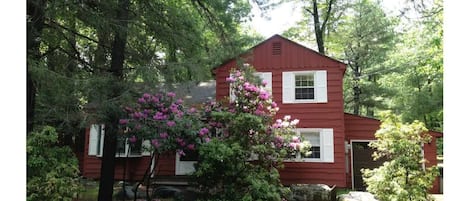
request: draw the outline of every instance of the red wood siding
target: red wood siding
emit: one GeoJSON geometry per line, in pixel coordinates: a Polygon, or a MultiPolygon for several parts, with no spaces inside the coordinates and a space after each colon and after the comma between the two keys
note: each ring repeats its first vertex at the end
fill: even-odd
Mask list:
{"type": "MultiPolygon", "coordinates": [[[[123,180],[124,168],[125,164],[127,164],[126,168],[125,179],[128,180],[135,180],[133,181],[141,180],[146,170],[150,164],[150,156],[144,156],[140,157],[130,157],[126,159],[124,158],[116,158],[115,175],[115,180],[123,180]]],[[[82,167],[83,165],[82,175],[87,178],[96,179],[100,179],[101,165],[101,157],[93,156],[88,156],[89,135],[91,129],[87,128],[85,134],[85,146],[82,167]]],[[[169,169],[163,165],[161,169],[160,174],[168,175],[170,173],[166,170],[169,169]]],[[[160,163],[164,163],[171,164],[171,163],[167,161],[169,157],[160,157],[160,163]]],[[[174,176],[174,168],[172,173],[174,176]]]]}
{"type": "MultiPolygon", "coordinates": [[[[377,130],[378,130],[381,123],[379,120],[374,119],[345,113],[344,115],[345,123],[345,128],[346,132],[345,135],[345,139],[349,144],[351,140],[374,140],[376,139],[374,135],[377,130]]],[[[430,131],[429,133],[433,136],[431,143],[424,145],[424,151],[425,157],[428,161],[427,165],[430,166],[437,165],[437,161],[436,154],[437,156],[436,138],[442,136],[442,133],[430,131]]],[[[433,187],[430,191],[432,193],[439,193],[439,179],[436,177],[433,187]]],[[[351,187],[351,173],[347,173],[347,186],[351,187]]],[[[349,167],[351,170],[351,163],[349,163],[349,167]]],[[[349,161],[351,161],[351,157],[349,155],[349,161]]]]}
{"type": "MultiPolygon", "coordinates": [[[[250,53],[243,56],[247,60],[244,62],[252,64],[258,72],[272,72],[272,93],[274,101],[277,103],[280,109],[275,118],[282,118],[286,115],[291,115],[293,119],[300,119],[299,128],[332,128],[334,133],[334,163],[302,162],[289,162],[285,164],[285,169],[280,171],[282,182],[286,184],[301,183],[322,183],[342,187],[346,187],[345,163],[344,126],[342,81],[345,68],[345,64],[329,58],[279,36],[274,36],[253,48],[250,53]],[[328,103],[289,104],[282,104],[282,71],[305,71],[308,70],[327,70],[327,89],[328,103]],[[281,55],[272,55],[272,43],[281,42],[281,55]]],[[[236,60],[232,60],[227,62],[215,69],[216,79],[216,100],[222,100],[229,95],[229,85],[226,81],[231,69],[236,67],[236,60]]]]}

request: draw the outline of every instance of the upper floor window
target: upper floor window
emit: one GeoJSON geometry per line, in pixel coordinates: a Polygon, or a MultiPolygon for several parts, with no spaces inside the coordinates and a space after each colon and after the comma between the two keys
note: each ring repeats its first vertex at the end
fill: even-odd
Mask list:
{"type": "MultiPolygon", "coordinates": [[[[261,87],[265,90],[269,91],[271,96],[272,88],[272,72],[255,72],[253,74],[261,79],[261,81],[265,82],[267,83],[265,87],[261,87]]],[[[231,88],[231,83],[230,86],[230,91],[229,96],[230,94],[230,101],[233,102],[236,100],[236,97],[234,93],[231,88]]],[[[232,76],[231,74],[230,76],[232,76]]]]}
{"type": "Polygon", "coordinates": [[[282,95],[283,93],[282,99],[283,103],[327,103],[327,72],[324,70],[320,70],[318,71],[288,71],[282,73],[282,95]]]}

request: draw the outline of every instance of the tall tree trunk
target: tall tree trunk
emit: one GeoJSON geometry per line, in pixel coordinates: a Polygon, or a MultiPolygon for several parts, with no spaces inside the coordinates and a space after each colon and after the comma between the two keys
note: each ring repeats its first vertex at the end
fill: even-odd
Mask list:
{"type": "Polygon", "coordinates": [[[41,41],[40,39],[43,27],[44,27],[45,14],[45,8],[46,4],[45,0],[27,0],[27,13],[28,17],[27,22],[27,55],[28,53],[27,66],[28,70],[27,71],[27,132],[29,133],[33,128],[35,104],[35,98],[37,90],[32,77],[30,71],[33,65],[41,59],[39,48],[41,41]]]}
{"type": "MultiPolygon", "coordinates": [[[[119,117],[116,112],[111,112],[106,130],[106,134],[104,140],[104,149],[101,168],[101,174],[98,198],[98,201],[107,201],[112,200],[115,169],[115,159],[117,138],[119,117]]],[[[111,55],[111,69],[112,75],[115,79],[118,82],[123,80],[123,71],[125,56],[125,51],[127,39],[127,30],[129,18],[129,14],[130,0],[118,0],[118,7],[116,19],[118,20],[117,25],[113,30],[114,34],[114,38],[111,55]]],[[[123,91],[119,84],[110,87],[112,94],[110,98],[114,98],[120,96],[123,91]]]]}
{"type": "Polygon", "coordinates": [[[360,96],[361,92],[360,85],[359,80],[360,82],[360,73],[359,68],[357,65],[354,67],[352,67],[353,71],[353,78],[352,82],[353,88],[353,114],[358,115],[360,112],[360,96]]]}
{"type": "Polygon", "coordinates": [[[324,43],[323,39],[324,31],[320,26],[318,9],[317,4],[317,0],[313,0],[313,16],[315,33],[318,50],[320,53],[325,54],[324,49],[324,43]]]}
{"type": "Polygon", "coordinates": [[[324,17],[324,19],[322,23],[320,21],[318,6],[317,0],[313,0],[313,11],[306,9],[313,17],[314,24],[314,28],[317,46],[318,46],[318,50],[321,54],[325,54],[324,37],[326,26],[330,17],[332,9],[333,3],[334,5],[334,0],[328,0],[327,3],[327,9],[326,13],[323,13],[324,17]]]}

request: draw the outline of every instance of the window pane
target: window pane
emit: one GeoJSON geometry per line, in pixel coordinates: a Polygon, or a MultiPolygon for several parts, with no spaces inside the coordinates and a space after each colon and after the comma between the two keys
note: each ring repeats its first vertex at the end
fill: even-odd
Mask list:
{"type": "Polygon", "coordinates": [[[126,138],[124,138],[118,137],[117,141],[116,150],[116,155],[123,156],[125,155],[125,148],[126,138]]]}
{"type": "Polygon", "coordinates": [[[314,88],[296,88],[295,91],[295,99],[314,99],[314,88]]]}
{"type": "Polygon", "coordinates": [[[186,150],[185,153],[185,155],[180,157],[180,161],[197,161],[199,157],[199,155],[197,151],[192,151],[186,150]]]}
{"type": "Polygon", "coordinates": [[[310,150],[311,154],[303,157],[307,158],[320,159],[321,155],[320,140],[320,136],[319,132],[302,132],[301,134],[306,142],[308,140],[311,145],[311,146],[310,150]]]}
{"type": "Polygon", "coordinates": [[[141,155],[142,151],[142,141],[140,138],[138,141],[134,143],[135,144],[130,143],[130,155],[141,155]]]}
{"type": "Polygon", "coordinates": [[[318,146],[312,146],[310,150],[311,151],[311,155],[307,158],[318,158],[319,160],[320,156],[320,147],[318,146]]]}

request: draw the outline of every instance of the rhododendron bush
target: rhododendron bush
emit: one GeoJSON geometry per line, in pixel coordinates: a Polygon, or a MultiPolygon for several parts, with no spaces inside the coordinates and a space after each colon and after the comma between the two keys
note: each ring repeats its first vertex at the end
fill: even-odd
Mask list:
{"type": "Polygon", "coordinates": [[[207,200],[280,200],[285,196],[285,191],[280,182],[278,171],[284,159],[300,153],[306,154],[309,149],[308,143],[301,140],[294,130],[299,120],[286,116],[282,119],[274,120],[275,114],[279,109],[277,105],[272,99],[271,92],[265,87],[267,82],[262,82],[254,76],[252,67],[245,67],[241,70],[233,70],[226,80],[230,85],[230,91],[236,98],[222,102],[208,102],[201,109],[185,108],[182,100],[175,98],[175,93],[157,94],[145,94],[139,99],[134,107],[125,107],[128,117],[120,121],[130,142],[135,142],[139,139],[151,140],[152,150],[156,153],[162,153],[174,151],[184,156],[187,151],[197,150],[199,157],[193,177],[194,183],[203,194],[203,198],[207,200]]]}

